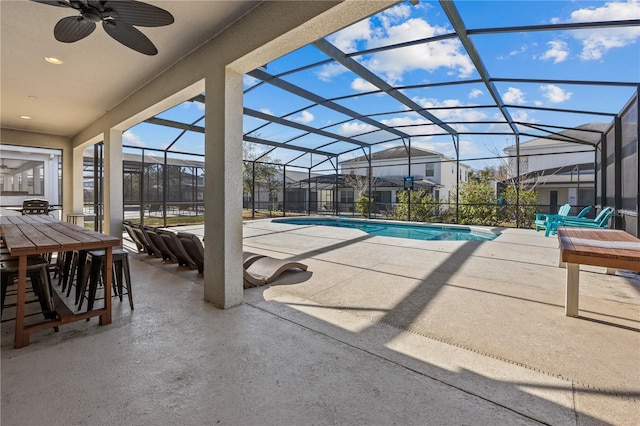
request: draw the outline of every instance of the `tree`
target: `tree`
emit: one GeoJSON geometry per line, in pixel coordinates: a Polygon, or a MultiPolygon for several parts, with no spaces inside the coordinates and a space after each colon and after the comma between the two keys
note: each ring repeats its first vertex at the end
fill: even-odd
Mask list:
{"type": "Polygon", "coordinates": [[[469,183],[462,186],[460,196],[461,204],[459,212],[460,222],[467,224],[476,224],[495,225],[507,223],[515,224],[517,220],[516,214],[519,213],[520,227],[531,227],[534,220],[538,198],[535,186],[528,188],[517,180],[508,180],[508,167],[504,164],[498,167],[489,167],[471,172],[469,183]],[[503,188],[496,199],[492,182],[503,182],[503,188]],[[518,204],[520,209],[515,209],[518,204]]]}
{"type": "Polygon", "coordinates": [[[344,176],[344,180],[345,184],[349,186],[354,188],[354,198],[358,199],[364,196],[369,197],[369,188],[375,188],[377,184],[377,178],[372,176],[370,180],[368,176],[353,173],[344,176]]]}
{"type": "Polygon", "coordinates": [[[344,176],[344,184],[351,187],[354,189],[354,197],[356,200],[356,212],[360,213],[363,216],[368,216],[373,211],[374,201],[373,197],[369,197],[370,189],[373,190],[377,183],[377,179],[372,176],[369,180],[368,176],[356,174],[352,171],[349,175],[344,176]]]}
{"type": "Polygon", "coordinates": [[[260,151],[258,145],[248,142],[243,142],[243,192],[252,198],[259,187],[267,190],[269,201],[267,206],[270,214],[274,208],[275,201],[282,185],[282,181],[278,179],[278,175],[281,169],[281,165],[279,164],[279,160],[274,160],[267,154],[260,151]]]}
{"type": "MultiPolygon", "coordinates": [[[[519,192],[519,212],[520,226],[523,227],[529,228],[533,225],[535,218],[536,208],[538,200],[538,196],[537,191],[521,188],[519,192]]],[[[516,185],[509,185],[502,191],[501,196],[506,204],[505,206],[501,207],[502,220],[516,224],[516,206],[517,202],[516,185]]]]}

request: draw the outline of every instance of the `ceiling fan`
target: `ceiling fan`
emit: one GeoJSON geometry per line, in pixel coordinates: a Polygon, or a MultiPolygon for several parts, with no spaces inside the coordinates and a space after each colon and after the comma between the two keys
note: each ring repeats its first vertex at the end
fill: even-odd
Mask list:
{"type": "Polygon", "coordinates": [[[10,169],[14,169],[5,164],[5,159],[3,158],[1,159],[0,170],[10,169]]]}
{"type": "Polygon", "coordinates": [[[130,48],[146,55],[154,55],[158,53],[154,44],[141,32],[133,26],[154,27],[169,25],[174,22],[173,16],[165,10],[149,4],[133,0],[31,0],[35,2],[58,7],[74,8],[80,15],[63,18],[55,25],[54,36],[59,41],[67,43],[75,42],[84,38],[91,34],[96,29],[96,23],[101,21],[105,32],[117,41],[130,48]]]}

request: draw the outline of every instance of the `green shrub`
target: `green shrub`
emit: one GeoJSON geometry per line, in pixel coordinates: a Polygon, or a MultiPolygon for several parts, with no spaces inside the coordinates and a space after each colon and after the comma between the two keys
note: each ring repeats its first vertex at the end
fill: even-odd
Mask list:
{"type": "Polygon", "coordinates": [[[397,220],[407,220],[421,222],[433,221],[437,218],[439,202],[424,189],[418,189],[410,192],[406,190],[397,193],[397,201],[393,213],[393,218],[397,220]],[[409,216],[409,199],[411,200],[410,217],[409,216]]]}
{"type": "Polygon", "coordinates": [[[480,225],[488,225],[493,226],[498,224],[495,191],[491,184],[487,181],[470,181],[462,184],[459,193],[460,202],[459,207],[459,220],[461,224],[480,225]]]}
{"type": "Polygon", "coordinates": [[[356,200],[356,212],[361,214],[363,216],[368,217],[370,213],[372,210],[373,202],[374,202],[373,198],[362,196],[356,200]]]}

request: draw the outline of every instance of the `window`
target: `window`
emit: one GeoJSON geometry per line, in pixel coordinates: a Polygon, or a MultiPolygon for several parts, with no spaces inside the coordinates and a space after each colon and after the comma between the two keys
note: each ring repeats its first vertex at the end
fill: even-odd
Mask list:
{"type": "Polygon", "coordinates": [[[340,200],[338,200],[342,203],[353,203],[354,201],[354,191],[352,190],[340,190],[340,200]]]}
{"type": "Polygon", "coordinates": [[[425,169],[425,177],[434,177],[435,175],[435,164],[431,163],[427,163],[425,169]]]}
{"type": "Polygon", "coordinates": [[[3,175],[0,184],[1,191],[4,196],[11,195],[35,195],[42,196],[44,192],[45,177],[44,172],[44,162],[40,161],[33,161],[9,159],[3,158],[0,167],[3,175]]]}

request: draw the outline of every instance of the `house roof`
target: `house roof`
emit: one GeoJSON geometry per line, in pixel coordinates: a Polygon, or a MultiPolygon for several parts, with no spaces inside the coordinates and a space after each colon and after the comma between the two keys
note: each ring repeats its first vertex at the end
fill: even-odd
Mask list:
{"type": "MultiPolygon", "coordinates": [[[[317,187],[318,189],[333,188],[336,183],[338,187],[346,188],[354,186],[349,180],[349,177],[354,176],[365,181],[367,176],[350,174],[329,174],[314,176],[310,179],[306,179],[300,180],[297,184],[310,183],[314,188],[317,187]]],[[[404,177],[392,176],[387,176],[383,177],[372,177],[372,186],[376,188],[399,188],[404,189],[404,177]]],[[[442,186],[432,181],[422,178],[414,179],[414,189],[438,187],[442,186]]]]}
{"type": "MultiPolygon", "coordinates": [[[[408,158],[406,146],[397,146],[381,151],[376,152],[371,154],[371,161],[380,160],[405,159],[408,158]]],[[[429,157],[437,156],[438,157],[444,157],[444,155],[439,152],[413,147],[410,150],[412,158],[429,157]]],[[[367,157],[363,155],[352,159],[339,162],[342,163],[353,163],[367,161],[367,157]]]]}
{"type": "MultiPolygon", "coordinates": [[[[520,149],[531,148],[552,145],[559,145],[572,144],[576,145],[581,144],[597,145],[601,141],[601,136],[611,125],[610,123],[594,122],[579,126],[574,129],[564,130],[548,137],[537,138],[524,142],[520,142],[520,149]]],[[[513,152],[515,149],[515,144],[504,149],[505,152],[513,152]]]]}

